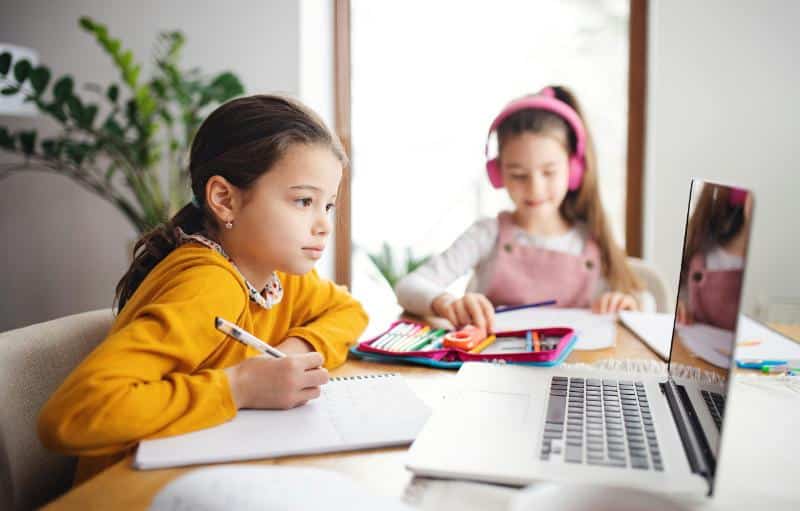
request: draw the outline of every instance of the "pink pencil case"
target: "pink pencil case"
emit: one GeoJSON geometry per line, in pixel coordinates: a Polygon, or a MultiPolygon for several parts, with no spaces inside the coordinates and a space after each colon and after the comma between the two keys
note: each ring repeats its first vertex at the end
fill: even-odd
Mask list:
{"type": "Polygon", "coordinates": [[[426,346],[422,349],[412,351],[388,349],[374,346],[398,325],[402,324],[423,327],[421,323],[403,320],[399,320],[394,322],[382,333],[353,347],[350,351],[359,358],[415,363],[437,367],[453,368],[458,367],[464,362],[479,361],[549,366],[557,365],[568,355],[577,339],[573,329],[566,327],[558,327],[500,332],[495,332],[496,340],[477,354],[457,348],[449,348],[434,344],[426,346]],[[526,334],[529,330],[538,334],[541,339],[539,351],[527,350],[526,334]]]}

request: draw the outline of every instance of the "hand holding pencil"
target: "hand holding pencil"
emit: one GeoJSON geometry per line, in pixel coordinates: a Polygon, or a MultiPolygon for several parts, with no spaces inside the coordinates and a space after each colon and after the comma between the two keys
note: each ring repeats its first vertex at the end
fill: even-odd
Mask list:
{"type": "Polygon", "coordinates": [[[323,360],[322,356],[316,352],[294,355],[287,355],[265,343],[240,327],[221,318],[216,318],[214,327],[240,342],[256,349],[266,356],[248,358],[237,364],[225,369],[234,402],[237,408],[274,409],[287,409],[296,407],[320,396],[321,391],[320,387],[329,381],[328,371],[321,367],[323,360]]]}

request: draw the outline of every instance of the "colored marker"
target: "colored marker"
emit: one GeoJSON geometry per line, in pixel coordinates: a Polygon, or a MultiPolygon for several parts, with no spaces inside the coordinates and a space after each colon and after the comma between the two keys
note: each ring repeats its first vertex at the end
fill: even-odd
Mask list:
{"type": "Polygon", "coordinates": [[[779,373],[786,372],[793,372],[800,371],[800,368],[792,367],[785,365],[765,365],[761,367],[761,372],[767,374],[779,373]]]}
{"type": "Polygon", "coordinates": [[[496,335],[490,335],[476,347],[469,351],[469,353],[474,354],[480,353],[490,345],[496,340],[496,335]]]}
{"type": "Polygon", "coordinates": [[[526,343],[525,347],[526,351],[532,351],[532,332],[527,330],[526,335],[526,343]]]}
{"type": "Polygon", "coordinates": [[[391,341],[395,339],[399,335],[408,331],[412,324],[408,323],[402,323],[402,322],[395,325],[390,331],[386,333],[374,343],[372,345],[373,347],[378,348],[382,348],[391,341]]]}
{"type": "Polygon", "coordinates": [[[533,335],[534,348],[534,352],[540,352],[541,350],[540,337],[538,333],[539,332],[534,332],[533,335]]]}
{"type": "Polygon", "coordinates": [[[424,336],[424,338],[417,343],[407,349],[406,351],[417,351],[440,338],[444,336],[448,331],[444,329],[438,329],[431,332],[424,336]]]}
{"type": "Polygon", "coordinates": [[[384,349],[394,351],[398,351],[398,348],[410,339],[413,339],[417,332],[424,328],[418,324],[414,324],[407,332],[403,334],[398,336],[389,344],[384,347],[384,349]]]}
{"type": "Polygon", "coordinates": [[[394,351],[406,351],[408,347],[412,346],[420,342],[419,341],[427,336],[430,330],[430,326],[426,325],[411,334],[410,336],[394,347],[394,351]]]}

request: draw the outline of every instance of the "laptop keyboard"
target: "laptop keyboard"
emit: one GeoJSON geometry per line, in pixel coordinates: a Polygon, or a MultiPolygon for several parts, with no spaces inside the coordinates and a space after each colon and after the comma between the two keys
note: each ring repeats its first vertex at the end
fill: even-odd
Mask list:
{"type": "Polygon", "coordinates": [[[556,376],[551,379],[540,454],[542,460],[549,461],[562,460],[568,463],[576,463],[663,471],[663,462],[644,385],[640,382],[560,377],[556,376]]]}
{"type": "Polygon", "coordinates": [[[725,398],[720,394],[703,390],[701,390],[702,396],[717,427],[717,429],[721,431],[722,417],[725,405],[725,398]]]}

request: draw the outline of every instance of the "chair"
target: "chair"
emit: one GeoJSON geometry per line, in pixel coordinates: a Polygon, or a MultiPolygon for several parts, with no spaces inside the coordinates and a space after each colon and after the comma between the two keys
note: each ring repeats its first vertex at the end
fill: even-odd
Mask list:
{"type": "Polygon", "coordinates": [[[2,409],[0,416],[0,509],[36,509],[71,487],[76,459],[45,450],[37,437],[37,420],[40,409],[73,369],[104,339],[113,321],[113,316],[109,308],[69,316],[6,332],[0,334],[0,405],[2,409]]]}
{"type": "Polygon", "coordinates": [[[655,300],[656,312],[671,312],[675,306],[674,299],[675,297],[666,281],[654,266],[639,258],[633,257],[628,257],[627,261],[633,271],[643,282],[647,291],[651,293],[655,300]]]}

